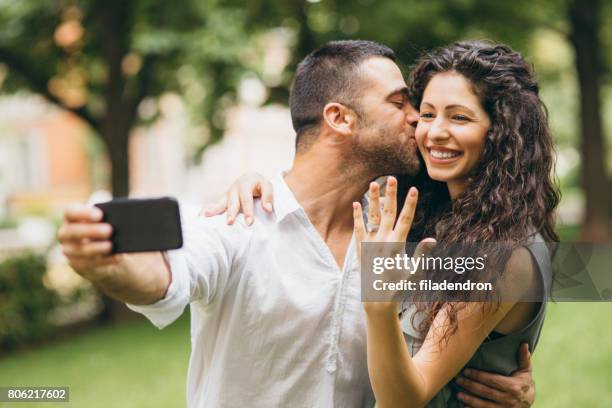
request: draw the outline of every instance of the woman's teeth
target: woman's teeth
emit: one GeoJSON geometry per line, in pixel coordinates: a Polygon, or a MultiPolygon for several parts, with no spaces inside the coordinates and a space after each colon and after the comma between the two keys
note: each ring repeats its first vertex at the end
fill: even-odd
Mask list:
{"type": "Polygon", "coordinates": [[[430,152],[431,156],[438,159],[446,159],[455,157],[460,155],[460,152],[445,151],[435,150],[432,149],[430,152]]]}

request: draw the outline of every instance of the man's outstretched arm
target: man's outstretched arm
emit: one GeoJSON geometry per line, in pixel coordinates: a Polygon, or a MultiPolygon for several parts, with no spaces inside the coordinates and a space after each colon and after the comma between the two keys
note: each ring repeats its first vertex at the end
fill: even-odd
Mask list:
{"type": "Polygon", "coordinates": [[[171,281],[170,269],[160,252],[154,252],[130,254],[112,254],[112,243],[110,239],[112,232],[112,227],[108,224],[102,222],[103,214],[101,210],[95,207],[76,206],[64,211],[64,221],[58,232],[58,239],[71,266],[78,274],[90,281],[107,295],[123,302],[138,305],[152,304],[164,297],[171,281]]]}
{"type": "Polygon", "coordinates": [[[475,408],[526,408],[531,407],[535,400],[535,384],[532,375],[531,357],[527,343],[522,343],[518,352],[519,368],[509,376],[501,375],[473,369],[466,369],[457,380],[458,384],[468,392],[459,392],[456,397],[463,402],[466,407],[475,408]]]}

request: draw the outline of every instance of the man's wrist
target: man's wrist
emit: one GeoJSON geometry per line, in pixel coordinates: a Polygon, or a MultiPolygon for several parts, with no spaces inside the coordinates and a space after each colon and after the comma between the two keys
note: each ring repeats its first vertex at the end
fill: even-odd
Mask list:
{"type": "Polygon", "coordinates": [[[132,265],[125,268],[130,269],[134,280],[130,286],[136,289],[131,297],[135,297],[126,302],[132,304],[149,305],[165,299],[172,282],[172,274],[169,260],[165,252],[156,252],[158,253],[132,254],[128,262],[132,265]]]}
{"type": "Polygon", "coordinates": [[[125,301],[124,297],[126,293],[127,282],[125,281],[129,272],[125,264],[125,259],[122,259],[121,261],[115,264],[95,268],[92,272],[89,279],[93,285],[99,289],[107,295],[112,297],[120,301],[125,301]]]}
{"type": "Polygon", "coordinates": [[[146,305],[155,303],[165,297],[171,281],[169,267],[160,253],[135,253],[133,254],[123,254],[117,263],[96,269],[91,280],[92,284],[109,296],[122,302],[137,305],[146,305]]]}

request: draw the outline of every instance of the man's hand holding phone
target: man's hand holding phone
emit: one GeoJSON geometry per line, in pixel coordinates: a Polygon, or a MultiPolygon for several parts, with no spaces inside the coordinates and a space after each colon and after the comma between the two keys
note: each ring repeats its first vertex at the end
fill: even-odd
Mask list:
{"type": "Polygon", "coordinates": [[[58,232],[58,239],[71,267],[80,275],[91,282],[106,294],[123,302],[138,305],[151,304],[163,298],[171,281],[170,270],[160,250],[169,248],[169,236],[173,248],[177,246],[177,242],[182,245],[177,204],[170,211],[166,209],[168,200],[124,200],[110,201],[103,209],[97,207],[73,206],[64,212],[64,221],[58,232]],[[104,221],[110,217],[109,223],[104,221]],[[166,203],[160,208],[160,203],[166,203]]]}
{"type": "Polygon", "coordinates": [[[111,267],[119,263],[122,255],[112,253],[112,243],[111,238],[113,231],[112,225],[103,222],[104,213],[98,207],[89,207],[82,205],[76,205],[66,210],[64,214],[64,222],[58,231],[58,239],[61,244],[64,253],[73,269],[83,277],[93,282],[108,277],[111,267]]]}

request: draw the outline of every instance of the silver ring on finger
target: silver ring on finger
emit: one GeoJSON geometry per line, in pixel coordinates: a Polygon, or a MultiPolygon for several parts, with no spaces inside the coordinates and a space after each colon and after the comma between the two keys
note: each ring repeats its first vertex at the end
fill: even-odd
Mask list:
{"type": "Polygon", "coordinates": [[[368,231],[371,232],[376,232],[379,230],[380,224],[376,223],[367,222],[367,224],[366,226],[368,231]]]}

